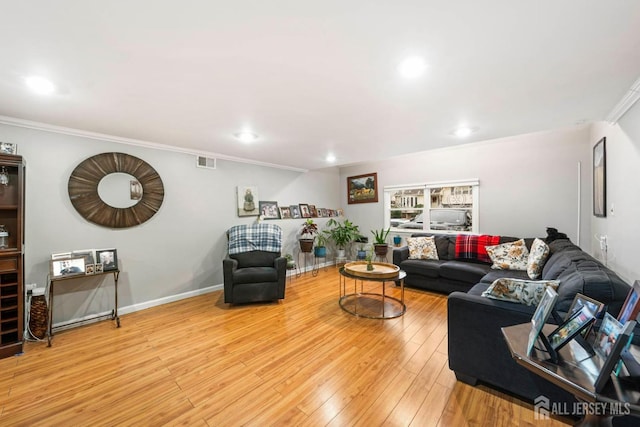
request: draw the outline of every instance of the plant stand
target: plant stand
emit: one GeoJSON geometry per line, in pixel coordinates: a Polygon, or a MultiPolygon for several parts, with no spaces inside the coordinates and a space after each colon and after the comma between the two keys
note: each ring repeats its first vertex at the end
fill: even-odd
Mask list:
{"type": "Polygon", "coordinates": [[[315,263],[315,257],[313,252],[299,252],[298,255],[297,270],[296,277],[300,277],[302,274],[306,273],[308,266],[310,266],[313,274],[313,271],[315,263]],[[304,264],[304,268],[302,267],[304,264]]]}
{"type": "Polygon", "coordinates": [[[324,268],[326,272],[326,262],[327,260],[326,251],[324,256],[316,256],[314,253],[314,266],[312,272],[312,276],[315,277],[318,275],[320,268],[320,260],[322,259],[325,264],[324,268]]]}

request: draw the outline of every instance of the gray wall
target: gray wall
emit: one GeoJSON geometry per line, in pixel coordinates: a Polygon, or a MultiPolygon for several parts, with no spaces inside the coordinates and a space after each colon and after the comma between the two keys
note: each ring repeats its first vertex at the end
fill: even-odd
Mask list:
{"type": "MultiPolygon", "coordinates": [[[[383,227],[383,205],[382,190],[385,185],[392,185],[478,178],[480,182],[480,233],[529,237],[546,237],[546,226],[552,226],[567,234],[575,242],[578,236],[578,162],[581,162],[581,220],[580,234],[582,247],[589,250],[591,242],[587,237],[590,232],[590,138],[588,125],[568,129],[530,134],[479,143],[423,152],[379,162],[363,164],[340,169],[341,182],[345,183],[348,176],[377,172],[379,183],[379,203],[348,205],[344,212],[371,236],[368,230],[383,227]]],[[[341,200],[346,200],[346,184],[341,186],[341,200]]]]}
{"type": "MultiPolygon", "coordinates": [[[[51,253],[91,248],[117,248],[121,272],[119,286],[120,306],[124,312],[169,300],[179,294],[197,294],[222,284],[222,259],[226,252],[226,230],[232,225],[255,222],[256,217],[238,218],[236,210],[236,187],[240,185],[257,185],[261,200],[273,200],[283,204],[310,203],[319,207],[340,208],[338,193],[339,175],[337,167],[304,173],[249,164],[218,160],[217,170],[195,168],[195,155],[160,150],[0,124],[0,141],[18,143],[18,151],[27,161],[26,186],[26,210],[25,283],[37,283],[40,288],[46,285],[51,253]],[[157,170],[164,182],[165,198],[160,211],[147,223],[130,229],[113,230],[91,224],[82,218],[71,205],[67,192],[67,183],[71,172],[81,161],[93,155],[112,151],[124,152],[143,159],[157,170]]],[[[113,305],[113,288],[111,279],[87,278],[57,283],[56,289],[54,324],[109,310],[113,305]]],[[[282,227],[285,238],[285,252],[297,252],[297,235],[303,220],[275,220],[282,227]]],[[[322,225],[326,220],[318,219],[322,225]]]]}
{"type": "Polygon", "coordinates": [[[606,235],[608,244],[607,264],[629,283],[640,278],[640,266],[637,259],[638,251],[637,241],[640,235],[640,103],[636,103],[620,120],[618,124],[599,123],[593,127],[590,142],[590,150],[602,137],[606,137],[606,155],[607,167],[606,172],[607,186],[607,215],[604,219],[591,216],[592,233],[591,237],[593,253],[603,261],[604,259],[595,236],[606,235]]]}

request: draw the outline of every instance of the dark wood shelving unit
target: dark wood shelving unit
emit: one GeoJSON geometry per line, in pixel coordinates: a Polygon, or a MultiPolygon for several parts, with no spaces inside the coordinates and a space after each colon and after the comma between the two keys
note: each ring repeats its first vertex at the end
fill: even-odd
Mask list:
{"type": "Polygon", "coordinates": [[[17,155],[0,154],[0,170],[4,169],[8,177],[7,185],[0,184],[0,222],[5,228],[8,233],[8,247],[0,249],[0,359],[22,352],[23,343],[24,313],[23,257],[24,215],[24,183],[25,167],[22,157],[17,155]]]}

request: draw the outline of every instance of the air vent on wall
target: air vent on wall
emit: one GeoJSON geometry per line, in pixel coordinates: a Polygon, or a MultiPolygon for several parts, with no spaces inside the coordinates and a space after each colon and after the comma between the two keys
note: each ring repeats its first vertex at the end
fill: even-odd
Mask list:
{"type": "Polygon", "coordinates": [[[202,156],[197,156],[197,161],[196,166],[198,167],[210,169],[216,169],[216,159],[214,158],[210,158],[202,156]]]}

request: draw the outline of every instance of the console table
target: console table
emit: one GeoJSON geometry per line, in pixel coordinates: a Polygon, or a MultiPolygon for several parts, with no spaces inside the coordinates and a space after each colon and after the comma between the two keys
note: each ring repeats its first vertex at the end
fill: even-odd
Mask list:
{"type": "Polygon", "coordinates": [[[76,275],[72,276],[51,278],[49,282],[49,310],[47,334],[47,346],[51,348],[54,326],[53,328],[54,286],[57,282],[62,282],[75,279],[102,276],[112,274],[114,279],[114,285],[115,295],[114,308],[109,314],[97,315],[88,319],[79,320],[70,324],[79,323],[110,316],[111,320],[115,320],[118,328],[120,327],[120,320],[118,314],[118,281],[120,270],[111,270],[104,272],[87,275],[76,275]]]}
{"type": "MultiPolygon", "coordinates": [[[[610,407],[619,407],[623,409],[615,413],[600,412],[596,411],[585,413],[583,419],[576,425],[583,426],[611,426],[613,416],[620,415],[631,415],[640,416],[640,389],[636,381],[628,378],[612,376],[610,380],[601,393],[596,393],[594,385],[599,373],[602,362],[598,355],[591,356],[577,341],[573,340],[560,350],[558,363],[554,363],[546,359],[548,354],[535,348],[529,356],[526,352],[529,332],[532,324],[528,323],[503,328],[501,329],[512,356],[518,364],[574,395],[579,401],[610,407]]],[[[558,325],[544,325],[543,333],[548,334],[554,330],[558,325]]],[[[640,348],[633,346],[631,350],[637,358],[640,353],[640,348]]]]}
{"type": "MultiPolygon", "coordinates": [[[[381,277],[377,277],[373,274],[360,273],[346,268],[349,264],[366,264],[366,262],[355,262],[347,264],[339,269],[340,277],[340,295],[339,304],[341,308],[347,312],[356,316],[377,319],[389,319],[401,316],[406,312],[406,306],[404,302],[404,280],[406,273],[400,269],[392,276],[388,274],[382,274],[381,277]],[[400,299],[390,296],[386,294],[386,282],[396,282],[400,284],[401,294],[400,299]],[[363,281],[368,281],[380,283],[382,288],[381,293],[371,292],[363,292],[363,281]],[[354,279],[354,287],[352,293],[347,293],[347,279],[354,279]],[[358,291],[358,279],[360,282],[360,291],[358,291]]],[[[390,265],[385,263],[372,263],[380,269],[390,265]]]]}

